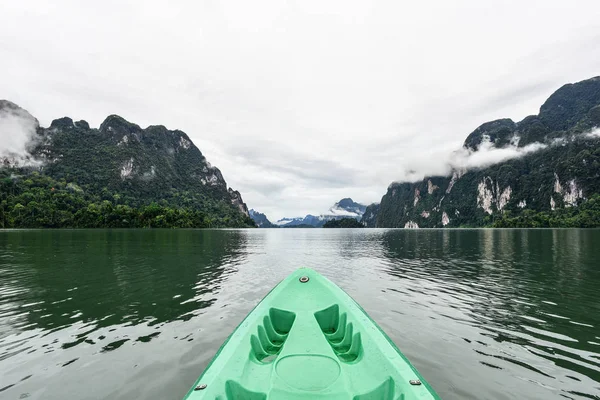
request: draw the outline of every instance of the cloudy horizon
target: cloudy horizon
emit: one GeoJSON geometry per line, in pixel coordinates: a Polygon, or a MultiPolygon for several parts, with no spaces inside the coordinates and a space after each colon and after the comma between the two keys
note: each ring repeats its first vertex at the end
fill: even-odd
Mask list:
{"type": "MultiPolygon", "coordinates": [[[[561,86],[600,75],[600,3],[593,1],[489,1],[467,0],[404,5],[396,2],[329,1],[316,4],[284,2],[207,2],[109,1],[92,4],[69,0],[51,2],[33,0],[3,4],[0,19],[0,74],[3,78],[0,96],[26,109],[45,126],[60,116],[86,120],[95,128],[110,114],[117,114],[140,126],[161,125],[185,131],[211,163],[221,170],[229,186],[240,191],[247,206],[266,214],[270,220],[322,213],[345,196],[365,204],[379,201],[391,182],[409,179],[411,170],[422,175],[444,172],[468,134],[482,123],[499,118],[518,120],[537,112],[546,98],[561,86]]],[[[494,160],[517,155],[495,152],[494,160]]]]}

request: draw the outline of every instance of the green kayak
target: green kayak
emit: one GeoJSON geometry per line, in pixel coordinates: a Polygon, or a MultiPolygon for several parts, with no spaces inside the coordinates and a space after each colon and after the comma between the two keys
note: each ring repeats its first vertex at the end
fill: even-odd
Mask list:
{"type": "Polygon", "coordinates": [[[439,399],[434,391],[387,336],[353,299],[337,286],[313,270],[302,268],[293,273],[273,289],[240,324],[219,350],[207,368],[187,394],[185,400],[215,399],[220,400],[336,399],[367,400],[382,400],[439,399]]]}

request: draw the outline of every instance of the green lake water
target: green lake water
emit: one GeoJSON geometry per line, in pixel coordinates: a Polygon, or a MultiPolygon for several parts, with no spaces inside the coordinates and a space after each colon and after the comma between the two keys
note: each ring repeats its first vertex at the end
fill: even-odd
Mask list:
{"type": "Polygon", "coordinates": [[[399,347],[444,399],[600,399],[600,230],[420,230],[255,229],[249,230],[126,230],[0,231],[0,399],[181,399],[232,330],[274,285],[299,266],[313,267],[353,296],[399,347]]]}

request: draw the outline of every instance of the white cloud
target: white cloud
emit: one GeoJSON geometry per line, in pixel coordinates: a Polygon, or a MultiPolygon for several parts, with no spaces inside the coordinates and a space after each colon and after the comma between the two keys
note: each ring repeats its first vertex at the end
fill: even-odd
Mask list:
{"type": "Polygon", "coordinates": [[[593,138],[600,137],[600,127],[595,127],[595,128],[590,131],[590,132],[585,135],[588,137],[593,138]]]}
{"type": "Polygon", "coordinates": [[[32,116],[22,109],[14,108],[12,104],[0,100],[0,160],[8,159],[12,163],[18,163],[19,165],[36,164],[29,152],[29,148],[36,139],[37,122],[32,116]]]}
{"type": "Polygon", "coordinates": [[[417,154],[409,155],[406,159],[406,164],[411,166],[410,168],[399,172],[399,177],[393,181],[398,182],[414,182],[423,180],[426,176],[450,176],[453,170],[466,170],[476,168],[483,168],[506,161],[510,159],[518,158],[530,153],[547,148],[547,144],[537,143],[532,143],[522,147],[518,147],[513,144],[501,148],[496,147],[488,140],[483,140],[477,151],[472,150],[461,147],[457,150],[450,152],[445,149],[437,149],[423,157],[422,155],[417,154]]]}
{"type": "Polygon", "coordinates": [[[323,214],[328,215],[343,216],[355,217],[359,214],[352,212],[338,208],[330,208],[327,212],[323,214]]]}
{"type": "Polygon", "coordinates": [[[543,101],[559,86],[596,75],[600,69],[600,4],[595,0],[580,0],[577,5],[557,0],[506,1],[474,0],[415,2],[339,0],[326,2],[238,1],[222,2],[109,0],[98,2],[29,0],[3,3],[0,21],[0,76],[4,76],[2,96],[24,107],[47,126],[52,119],[67,115],[75,119],[86,119],[95,127],[108,115],[115,113],[141,125],[160,124],[185,131],[210,161],[221,170],[229,185],[239,190],[249,206],[266,213],[271,220],[290,215],[317,214],[345,196],[366,203],[379,200],[390,182],[409,174],[402,171],[444,172],[450,151],[459,147],[466,135],[483,122],[508,116],[516,120],[536,112],[543,101]],[[260,138],[259,153],[244,154],[244,149],[260,138]]]}
{"type": "Polygon", "coordinates": [[[529,153],[541,150],[548,146],[541,143],[532,143],[523,147],[519,147],[512,145],[500,148],[496,148],[490,141],[483,141],[476,152],[463,148],[453,153],[450,158],[449,165],[455,169],[463,169],[482,168],[503,162],[512,159],[521,157],[529,153]]]}

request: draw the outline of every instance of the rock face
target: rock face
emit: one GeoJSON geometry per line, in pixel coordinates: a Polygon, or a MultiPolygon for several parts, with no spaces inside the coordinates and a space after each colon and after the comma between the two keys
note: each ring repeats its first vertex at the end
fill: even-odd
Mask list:
{"type": "MultiPolygon", "coordinates": [[[[92,129],[86,121],[75,121],[68,117],[53,120],[49,128],[40,128],[35,119],[24,110],[7,101],[0,101],[0,112],[6,121],[6,115],[18,117],[21,125],[29,124],[35,135],[35,140],[27,140],[26,156],[35,161],[34,166],[20,174],[36,171],[57,180],[65,180],[78,186],[87,193],[102,195],[103,191],[117,193],[131,206],[135,207],[155,202],[164,202],[170,206],[197,209],[217,217],[224,211],[234,219],[244,220],[252,224],[247,208],[239,192],[228,187],[220,170],[210,164],[185,132],[170,129],[160,125],[150,126],[145,129],[116,115],[108,116],[98,129],[92,129]]],[[[23,166],[4,157],[3,165],[11,169],[23,166]]]]}
{"type": "Polygon", "coordinates": [[[246,203],[244,203],[242,198],[240,192],[229,187],[228,192],[230,196],[231,204],[235,207],[243,214],[248,217],[250,216],[249,213],[246,203]]]}
{"type": "Polygon", "coordinates": [[[565,85],[554,93],[542,106],[538,115],[528,117],[517,123],[507,118],[486,123],[468,135],[464,143],[465,151],[478,152],[483,143],[494,148],[521,148],[538,142],[538,150],[510,160],[484,168],[461,170],[455,169],[450,176],[427,177],[421,182],[392,183],[378,206],[369,206],[362,221],[368,226],[385,227],[450,227],[487,225],[508,211],[512,217],[528,211],[549,211],[564,207],[576,207],[592,195],[600,193],[600,134],[596,134],[600,125],[600,77],[573,84],[565,85]]]}
{"type": "Polygon", "coordinates": [[[274,224],[269,221],[265,214],[259,212],[253,209],[249,209],[249,215],[259,228],[277,228],[278,226],[274,224]]]}
{"type": "Polygon", "coordinates": [[[376,227],[377,221],[377,217],[379,210],[380,204],[378,203],[373,203],[366,207],[365,211],[361,219],[362,224],[367,227],[372,228],[376,227]]]}

